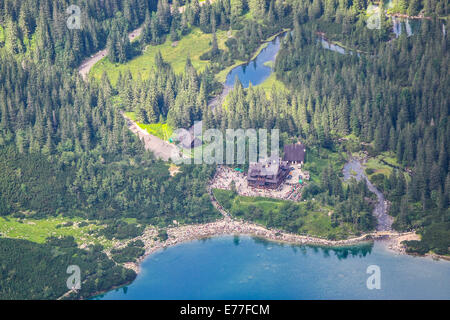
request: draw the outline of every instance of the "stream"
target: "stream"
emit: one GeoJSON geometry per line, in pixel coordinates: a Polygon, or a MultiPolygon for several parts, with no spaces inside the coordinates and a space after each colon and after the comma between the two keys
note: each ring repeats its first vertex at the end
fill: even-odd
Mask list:
{"type": "MultiPolygon", "coordinates": [[[[388,250],[383,242],[338,248],[288,245],[245,236],[221,236],[184,243],[156,252],[145,259],[141,265],[141,272],[132,284],[109,292],[95,298],[108,300],[141,299],[318,299],[449,299],[450,295],[449,287],[450,271],[447,262],[396,254],[388,250]],[[375,264],[382,267],[382,283],[380,290],[367,290],[367,267],[375,264]]],[[[234,68],[228,75],[222,93],[209,101],[208,106],[213,109],[220,105],[229,92],[233,89],[236,77],[240,80],[244,87],[260,84],[269,77],[273,71],[266,62],[275,60],[279,47],[280,35],[263,49],[257,57],[248,63],[234,68]]],[[[377,219],[377,231],[387,231],[392,229],[393,218],[388,215],[388,206],[383,194],[369,180],[364,171],[364,161],[352,158],[345,165],[343,169],[344,179],[365,180],[369,190],[377,196],[377,203],[373,212],[377,219]]],[[[332,46],[322,42],[323,48],[345,54],[345,49],[332,46]]]]}
{"type": "Polygon", "coordinates": [[[388,214],[388,206],[384,196],[382,192],[375,187],[370,181],[364,171],[364,164],[359,160],[352,158],[344,165],[343,172],[344,176],[344,180],[348,180],[351,178],[355,178],[358,182],[362,179],[365,180],[369,190],[374,193],[377,197],[377,202],[374,209],[373,214],[377,219],[377,224],[376,231],[391,231],[392,229],[393,218],[388,214]]]}
{"type": "MultiPolygon", "coordinates": [[[[222,93],[209,101],[209,106],[213,109],[221,104],[228,93],[233,89],[236,79],[239,79],[245,89],[251,84],[256,85],[261,83],[269,77],[273,71],[271,67],[266,64],[269,62],[274,62],[280,47],[280,41],[284,34],[281,34],[272,41],[252,60],[246,64],[234,68],[227,76],[222,93]]],[[[388,231],[392,230],[393,218],[388,215],[388,207],[387,202],[382,192],[375,187],[369,180],[364,171],[364,164],[360,161],[356,159],[351,159],[344,167],[343,171],[345,181],[353,177],[358,181],[364,178],[370,191],[374,193],[377,197],[377,202],[373,213],[377,220],[377,231],[388,231]],[[354,171],[357,175],[351,175],[354,171]]],[[[324,49],[331,50],[343,54],[347,53],[344,48],[329,42],[322,38],[317,40],[320,41],[324,49]]]]}

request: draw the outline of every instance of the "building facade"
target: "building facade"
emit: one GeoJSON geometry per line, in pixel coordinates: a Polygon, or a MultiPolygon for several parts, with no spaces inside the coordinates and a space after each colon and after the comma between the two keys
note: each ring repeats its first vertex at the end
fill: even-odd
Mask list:
{"type": "Polygon", "coordinates": [[[248,185],[253,187],[260,188],[267,188],[274,189],[280,186],[280,184],[284,182],[290,171],[289,166],[287,162],[280,159],[263,161],[255,163],[250,163],[248,172],[247,177],[248,185]]]}

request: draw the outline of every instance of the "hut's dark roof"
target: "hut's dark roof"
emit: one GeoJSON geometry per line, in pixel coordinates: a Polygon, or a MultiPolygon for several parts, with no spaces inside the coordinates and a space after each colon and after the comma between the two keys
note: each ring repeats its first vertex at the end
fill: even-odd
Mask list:
{"type": "Polygon", "coordinates": [[[289,167],[287,162],[273,159],[255,163],[250,163],[247,178],[248,182],[253,185],[257,184],[262,186],[268,184],[272,185],[274,184],[278,184],[284,180],[289,171],[289,167]]]}
{"type": "Polygon", "coordinates": [[[300,162],[304,162],[306,150],[305,146],[301,143],[299,142],[295,144],[285,145],[284,148],[284,155],[283,160],[286,161],[294,162],[295,161],[300,162]]]}

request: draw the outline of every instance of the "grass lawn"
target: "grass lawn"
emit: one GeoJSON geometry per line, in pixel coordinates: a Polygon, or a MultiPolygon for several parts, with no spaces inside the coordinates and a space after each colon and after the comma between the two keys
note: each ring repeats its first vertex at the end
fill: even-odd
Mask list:
{"type": "Polygon", "coordinates": [[[101,230],[103,227],[86,220],[79,218],[53,217],[45,219],[21,219],[9,217],[6,219],[0,216],[0,232],[3,237],[22,239],[38,243],[44,243],[47,237],[53,236],[57,237],[64,236],[73,236],[78,244],[89,243],[101,244],[106,248],[112,247],[113,243],[112,241],[107,239],[103,236],[99,237],[97,233],[88,234],[90,230],[101,230]],[[64,227],[63,224],[69,222],[75,223],[86,222],[88,225],[81,227],[70,226],[64,227]]]}
{"type": "Polygon", "coordinates": [[[173,129],[167,124],[158,123],[150,124],[144,124],[136,122],[136,120],[135,112],[125,112],[125,115],[132,120],[135,121],[139,127],[145,130],[149,133],[153,135],[158,137],[163,140],[168,141],[170,137],[171,137],[173,133],[173,129]]]}
{"type": "MultiPolygon", "coordinates": [[[[197,70],[202,71],[210,62],[207,60],[204,61],[200,60],[200,56],[211,49],[212,34],[205,34],[198,28],[194,28],[191,32],[180,40],[176,46],[172,46],[172,41],[167,37],[166,43],[155,46],[148,46],[143,54],[138,56],[124,64],[113,64],[106,58],[103,59],[94,66],[90,72],[90,76],[96,79],[100,79],[104,71],[107,73],[113,85],[116,84],[119,72],[123,73],[128,69],[134,76],[140,73],[143,79],[146,79],[154,66],[154,62],[155,54],[160,51],[164,60],[170,63],[176,73],[183,73],[185,66],[186,60],[189,56],[193,65],[197,70]]],[[[218,30],[216,33],[219,47],[221,49],[226,49],[225,42],[227,39],[227,31],[218,30]]]]}
{"type": "Polygon", "coordinates": [[[242,16],[244,21],[247,20],[253,20],[258,22],[259,23],[263,23],[264,20],[262,19],[255,19],[253,16],[252,12],[249,10],[242,16]]]}
{"type": "Polygon", "coordinates": [[[229,190],[214,189],[213,192],[216,198],[223,207],[231,214],[235,217],[254,222],[267,226],[269,221],[272,220],[275,227],[300,234],[306,234],[323,238],[328,238],[332,235],[340,240],[351,234],[355,234],[351,224],[346,224],[342,226],[334,227],[331,224],[331,219],[328,214],[332,211],[331,207],[322,206],[315,201],[302,202],[296,203],[289,201],[259,197],[251,197],[235,195],[229,190]]]}

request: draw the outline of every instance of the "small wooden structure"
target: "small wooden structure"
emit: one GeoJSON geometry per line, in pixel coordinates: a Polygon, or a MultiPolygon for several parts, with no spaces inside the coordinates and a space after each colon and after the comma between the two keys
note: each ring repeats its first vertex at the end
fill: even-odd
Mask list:
{"type": "Polygon", "coordinates": [[[283,161],[287,161],[290,164],[303,164],[305,160],[306,151],[306,147],[300,142],[299,142],[295,144],[285,145],[284,148],[284,154],[283,161]]]}

